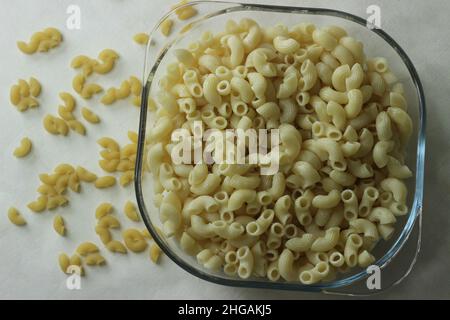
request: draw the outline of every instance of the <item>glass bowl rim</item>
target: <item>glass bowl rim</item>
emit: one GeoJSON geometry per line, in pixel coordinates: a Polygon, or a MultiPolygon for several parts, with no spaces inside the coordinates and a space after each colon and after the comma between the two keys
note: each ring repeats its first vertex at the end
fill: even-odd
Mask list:
{"type": "MultiPolygon", "coordinates": [[[[207,281],[227,286],[304,291],[312,292],[348,286],[357,281],[364,279],[367,275],[366,271],[361,271],[348,277],[330,282],[307,285],[291,282],[277,282],[237,279],[226,279],[200,270],[185,262],[167,246],[154,227],[150,220],[144,200],[142,189],[142,181],[146,126],[148,106],[147,97],[152,81],[146,78],[147,54],[145,54],[145,65],[140,115],[136,163],[134,175],[134,183],[136,198],[139,210],[145,225],[155,241],[169,258],[184,270],[197,277],[207,281]]],[[[385,267],[398,253],[410,236],[417,218],[422,213],[425,144],[426,110],[425,97],[420,79],[414,66],[409,57],[397,42],[381,29],[374,28],[368,30],[375,33],[396,51],[407,68],[416,90],[419,106],[419,113],[415,193],[412,207],[407,221],[400,235],[388,251],[374,263],[381,268],[385,267]]],[[[235,6],[209,14],[208,18],[233,11],[265,11],[283,13],[293,13],[331,16],[345,19],[367,27],[367,21],[359,16],[342,11],[327,8],[283,6],[221,1],[193,1],[171,10],[162,17],[150,34],[150,40],[152,35],[158,28],[162,21],[169,16],[177,9],[187,6],[194,6],[202,4],[219,4],[235,6]]],[[[149,44],[146,50],[151,50],[149,44]]]]}

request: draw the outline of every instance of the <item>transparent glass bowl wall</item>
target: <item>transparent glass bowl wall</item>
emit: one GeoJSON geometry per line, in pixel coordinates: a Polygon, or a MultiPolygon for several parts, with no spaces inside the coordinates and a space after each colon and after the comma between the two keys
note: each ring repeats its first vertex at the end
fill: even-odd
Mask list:
{"type": "Polygon", "coordinates": [[[361,18],[342,12],[327,9],[273,6],[219,2],[200,1],[191,3],[200,13],[188,21],[179,21],[173,11],[164,16],[150,33],[152,41],[147,48],[144,69],[144,87],[140,119],[138,153],[135,176],[135,186],[138,205],[145,224],[166,255],[188,272],[203,279],[221,284],[234,286],[297,290],[302,291],[317,291],[338,292],[332,289],[348,287],[339,291],[341,293],[363,294],[368,293],[363,279],[367,277],[366,271],[357,268],[345,274],[340,274],[335,281],[306,286],[300,283],[274,282],[259,278],[241,279],[227,276],[222,272],[212,272],[199,265],[194,257],[187,255],[179,246],[176,240],[162,238],[154,229],[160,225],[158,210],[153,204],[152,177],[144,169],[144,150],[146,129],[152,126],[153,114],[147,110],[147,96],[154,96],[158,89],[158,79],[165,74],[167,64],[176,60],[170,52],[176,48],[186,48],[188,44],[199,39],[204,31],[218,32],[223,31],[227,20],[232,19],[237,21],[242,18],[249,17],[255,20],[264,28],[281,22],[289,26],[302,22],[311,22],[319,26],[338,25],[346,29],[350,35],[363,42],[366,54],[370,57],[382,56],[387,58],[392,70],[403,84],[408,102],[408,111],[414,123],[414,131],[407,149],[407,163],[415,175],[407,181],[409,193],[408,197],[409,215],[397,220],[395,235],[388,242],[380,241],[373,252],[378,259],[376,264],[388,272],[383,272],[383,289],[401,281],[412,267],[420,246],[420,224],[415,223],[421,216],[423,188],[423,179],[425,135],[425,105],[422,86],[412,63],[397,43],[381,30],[366,28],[366,21],[361,18]],[[176,21],[171,36],[167,38],[160,36],[159,25],[166,17],[176,21]],[[390,263],[395,256],[395,261],[390,263]]]}

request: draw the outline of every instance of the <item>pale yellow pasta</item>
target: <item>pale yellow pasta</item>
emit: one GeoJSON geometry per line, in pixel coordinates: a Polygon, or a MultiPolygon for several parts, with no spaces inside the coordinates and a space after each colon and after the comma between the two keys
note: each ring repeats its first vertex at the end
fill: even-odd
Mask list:
{"type": "Polygon", "coordinates": [[[20,146],[14,149],[13,155],[16,157],[21,158],[27,156],[30,152],[32,148],[32,143],[30,139],[26,137],[20,140],[20,146]]]}
{"type": "Polygon", "coordinates": [[[333,50],[337,45],[338,43],[337,39],[335,38],[329,33],[326,31],[317,29],[313,31],[312,36],[313,41],[329,51],[333,50]]]}
{"type": "Polygon", "coordinates": [[[360,113],[362,109],[363,101],[363,96],[360,90],[358,89],[352,89],[347,92],[348,100],[348,102],[345,107],[345,111],[347,116],[347,118],[352,119],[357,117],[360,113]]]}
{"type": "Polygon", "coordinates": [[[348,97],[346,93],[336,91],[330,87],[326,86],[321,88],[319,94],[320,98],[327,102],[332,101],[333,101],[340,104],[347,104],[348,102],[348,97]]]}
{"type": "Polygon", "coordinates": [[[275,49],[280,52],[284,54],[292,54],[297,51],[300,47],[300,45],[295,39],[282,36],[278,36],[273,39],[273,44],[275,49]]]}
{"type": "Polygon", "coordinates": [[[117,253],[127,254],[127,247],[117,240],[112,240],[106,244],[107,249],[112,252],[117,253]]]}
{"type": "Polygon", "coordinates": [[[370,186],[365,188],[362,197],[361,201],[359,205],[359,214],[361,217],[365,217],[369,214],[371,210],[373,205],[378,198],[379,196],[379,191],[375,188],[370,186]]]}
{"type": "Polygon", "coordinates": [[[346,80],[351,74],[350,68],[348,64],[343,64],[338,67],[333,71],[331,79],[331,82],[334,88],[339,91],[344,92],[347,90],[346,85],[346,80]]]}
{"type": "Polygon", "coordinates": [[[373,240],[378,240],[379,236],[376,225],[370,221],[366,219],[356,219],[349,222],[352,227],[359,233],[363,233],[365,237],[367,237],[373,240]]]}
{"type": "Polygon", "coordinates": [[[130,250],[137,253],[140,252],[144,251],[147,247],[148,245],[145,239],[141,233],[141,232],[136,229],[127,229],[122,234],[126,247],[130,250]]]}
{"type": "Polygon", "coordinates": [[[113,176],[104,176],[96,179],[94,183],[95,187],[100,189],[107,188],[114,186],[116,183],[116,178],[113,176]]]}
{"type": "Polygon", "coordinates": [[[140,218],[135,206],[131,201],[127,201],[125,204],[124,208],[124,212],[127,217],[131,220],[137,222],[141,221],[140,220],[140,218]]]}
{"type": "Polygon", "coordinates": [[[27,222],[26,221],[19,211],[15,208],[14,207],[10,207],[7,214],[9,219],[11,223],[18,226],[22,226],[26,225],[27,222]]]}
{"type": "Polygon", "coordinates": [[[399,132],[400,136],[401,142],[404,143],[408,140],[412,133],[413,127],[412,121],[409,115],[403,110],[399,108],[390,107],[386,110],[390,118],[394,123],[399,132]]]}
{"type": "Polygon", "coordinates": [[[238,276],[244,279],[248,278],[251,276],[254,266],[254,258],[252,253],[249,247],[246,246],[239,248],[236,253],[239,261],[238,273],[237,271],[238,276]]]}
{"type": "Polygon", "coordinates": [[[60,215],[56,215],[54,218],[53,223],[53,227],[54,229],[59,235],[64,236],[65,236],[66,230],[65,224],[63,219],[60,215]]]}
{"type": "Polygon", "coordinates": [[[29,209],[36,213],[37,213],[41,212],[45,210],[47,206],[48,198],[47,196],[39,196],[37,199],[37,200],[30,202],[27,206],[29,209]]]}
{"type": "Polygon", "coordinates": [[[362,238],[359,235],[355,234],[350,234],[347,239],[345,243],[344,255],[346,266],[352,267],[356,266],[358,262],[358,249],[362,246],[363,242],[362,238]]]}
{"type": "Polygon", "coordinates": [[[77,247],[76,252],[81,256],[85,257],[91,254],[97,253],[99,252],[99,248],[94,243],[90,242],[83,242],[77,247]]]}
{"type": "Polygon", "coordinates": [[[335,207],[339,202],[340,200],[340,195],[338,191],[336,190],[332,190],[332,191],[327,194],[329,195],[318,195],[314,197],[312,201],[312,205],[317,208],[319,208],[326,209],[335,207]]]}
{"type": "Polygon", "coordinates": [[[83,118],[87,121],[93,124],[96,124],[100,122],[100,119],[98,115],[96,114],[90,109],[86,107],[83,107],[81,111],[83,118]]]}
{"type": "Polygon", "coordinates": [[[110,228],[116,229],[120,228],[120,223],[118,219],[114,216],[109,214],[107,214],[98,219],[98,226],[109,229],[110,228]]]}
{"type": "Polygon", "coordinates": [[[149,41],[149,35],[145,33],[138,33],[133,36],[133,40],[138,44],[145,45],[147,45],[149,41]]]}
{"type": "Polygon", "coordinates": [[[406,186],[404,182],[396,178],[386,178],[380,182],[380,186],[384,191],[388,191],[392,193],[394,200],[398,202],[403,204],[406,202],[407,190],[406,186]]]}

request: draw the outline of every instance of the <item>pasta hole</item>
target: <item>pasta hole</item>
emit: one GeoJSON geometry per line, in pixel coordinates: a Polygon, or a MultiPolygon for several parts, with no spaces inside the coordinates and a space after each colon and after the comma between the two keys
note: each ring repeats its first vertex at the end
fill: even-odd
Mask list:
{"type": "Polygon", "coordinates": [[[353,192],[349,190],[346,190],[342,192],[342,198],[344,201],[348,201],[352,199],[354,194],[353,193],[353,192]]]}
{"type": "Polygon", "coordinates": [[[252,222],[248,224],[246,228],[247,232],[251,235],[256,235],[258,233],[259,229],[259,225],[255,222],[252,222]]]}

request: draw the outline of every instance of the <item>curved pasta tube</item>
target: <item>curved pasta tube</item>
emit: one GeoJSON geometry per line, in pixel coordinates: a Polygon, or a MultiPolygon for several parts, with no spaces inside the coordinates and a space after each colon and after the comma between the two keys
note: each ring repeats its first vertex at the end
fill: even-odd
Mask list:
{"type": "Polygon", "coordinates": [[[318,77],[316,68],[313,63],[310,59],[306,59],[302,64],[300,68],[300,72],[302,76],[301,81],[299,81],[299,89],[302,91],[307,91],[311,89],[316,83],[318,77]]]}
{"type": "Polygon", "coordinates": [[[337,244],[339,240],[340,236],[340,228],[338,227],[333,227],[328,229],[327,229],[324,236],[323,237],[319,237],[316,239],[314,241],[311,245],[310,250],[317,252],[326,252],[334,248],[337,244]]]}
{"type": "Polygon", "coordinates": [[[411,135],[413,130],[413,126],[412,121],[409,115],[403,110],[399,108],[390,107],[386,110],[390,118],[394,123],[399,132],[400,136],[400,139],[402,143],[406,143],[411,135]]]}
{"type": "Polygon", "coordinates": [[[285,225],[291,221],[292,217],[292,216],[289,211],[291,204],[292,201],[289,195],[285,195],[279,198],[278,198],[275,204],[274,208],[275,214],[280,222],[284,225],[285,225]]]}
{"type": "Polygon", "coordinates": [[[259,186],[261,178],[255,175],[251,176],[234,175],[231,177],[230,184],[231,186],[236,189],[255,189],[259,186]]]}
{"type": "Polygon", "coordinates": [[[253,92],[250,85],[246,80],[239,77],[233,77],[230,82],[232,90],[239,93],[240,98],[241,98],[243,102],[249,103],[253,100],[254,96],[253,92]]]}
{"type": "Polygon", "coordinates": [[[247,75],[251,88],[257,98],[264,98],[267,87],[267,82],[264,76],[257,72],[251,72],[247,74],[247,75]]]}
{"type": "Polygon", "coordinates": [[[203,91],[204,97],[208,102],[217,107],[221,105],[222,101],[221,97],[217,91],[217,86],[219,82],[219,80],[216,75],[211,74],[209,75],[208,75],[203,83],[203,91]]]}
{"type": "Polygon", "coordinates": [[[273,43],[274,47],[277,51],[282,53],[285,54],[292,54],[297,51],[300,47],[300,45],[295,39],[286,37],[284,36],[278,36],[273,39],[273,43]]]}
{"type": "Polygon", "coordinates": [[[388,153],[392,151],[394,147],[394,142],[392,141],[379,141],[374,145],[373,150],[373,159],[378,168],[382,168],[386,166],[389,160],[388,157],[388,153]]]}
{"type": "Polygon", "coordinates": [[[170,237],[175,234],[175,233],[179,228],[181,224],[181,209],[182,205],[180,200],[176,193],[170,190],[165,196],[160,206],[159,211],[160,218],[163,224],[163,230],[166,236],[170,237]]]}
{"type": "Polygon", "coordinates": [[[238,274],[238,276],[244,279],[249,278],[253,271],[254,267],[254,257],[251,251],[248,246],[243,246],[238,249],[236,253],[239,261],[238,274]]]}
{"type": "Polygon", "coordinates": [[[255,68],[257,72],[261,74],[265,77],[273,77],[277,76],[277,70],[275,64],[268,61],[269,57],[265,54],[257,49],[256,49],[248,56],[248,60],[251,60],[251,62],[255,68]]]}
{"type": "Polygon", "coordinates": [[[362,83],[363,83],[364,77],[364,72],[360,64],[359,63],[355,63],[352,67],[349,75],[345,80],[345,86],[347,91],[360,88],[362,83]]]}
{"type": "Polygon", "coordinates": [[[30,139],[26,137],[20,140],[20,146],[16,148],[15,149],[13,153],[14,156],[20,158],[27,156],[30,152],[32,148],[32,143],[30,139]]]}
{"type": "Polygon", "coordinates": [[[406,201],[407,194],[407,190],[406,186],[404,182],[396,178],[386,178],[380,182],[380,185],[383,190],[391,192],[395,201],[404,204],[406,201]]]}
{"type": "Polygon", "coordinates": [[[242,41],[238,36],[234,35],[230,35],[227,39],[226,43],[229,48],[231,53],[229,59],[229,63],[232,68],[233,68],[240,65],[243,61],[245,52],[244,46],[242,41]]]}
{"type": "Polygon", "coordinates": [[[259,236],[268,230],[273,220],[275,213],[272,209],[265,209],[260,215],[256,221],[249,222],[246,226],[246,229],[247,233],[253,236],[259,236]]]}
{"type": "Polygon", "coordinates": [[[358,116],[360,113],[362,109],[363,101],[363,96],[360,90],[358,89],[352,89],[347,92],[348,100],[348,102],[344,108],[347,116],[347,118],[352,119],[358,116]]]}
{"type": "Polygon", "coordinates": [[[377,222],[380,224],[391,224],[396,222],[396,219],[394,215],[389,209],[382,207],[376,207],[371,210],[371,211],[367,218],[371,221],[373,222],[377,222]]]}
{"type": "Polygon", "coordinates": [[[345,128],[347,121],[347,115],[344,108],[339,104],[333,101],[329,101],[326,106],[326,110],[327,114],[331,117],[333,123],[336,127],[337,129],[342,130],[345,128]]]}
{"type": "Polygon", "coordinates": [[[204,195],[213,194],[217,189],[220,186],[221,180],[220,176],[212,173],[207,175],[207,177],[203,180],[201,184],[197,185],[191,185],[190,189],[192,193],[196,194],[197,195],[204,195]]]}
{"type": "Polygon", "coordinates": [[[294,252],[307,252],[311,247],[316,238],[317,237],[312,234],[308,233],[304,233],[301,237],[296,237],[288,240],[285,244],[286,248],[294,252]]]}
{"type": "Polygon", "coordinates": [[[295,159],[299,154],[302,142],[302,138],[297,129],[293,125],[287,124],[281,124],[279,127],[280,137],[280,141],[283,148],[283,152],[291,159],[295,159]]]}
{"type": "Polygon", "coordinates": [[[341,148],[337,142],[329,138],[320,138],[314,141],[318,146],[318,147],[326,152],[331,163],[331,167],[336,170],[341,171],[345,171],[347,167],[347,164],[343,156],[341,148]]]}
{"type": "Polygon", "coordinates": [[[271,199],[276,199],[282,196],[284,192],[285,188],[285,177],[283,173],[279,172],[277,172],[273,177],[272,181],[272,185],[270,189],[267,190],[268,194],[273,198],[271,199]]]}
{"type": "Polygon", "coordinates": [[[245,203],[249,203],[253,202],[256,198],[256,191],[249,189],[238,189],[240,190],[235,190],[230,196],[228,203],[228,209],[229,211],[233,211],[238,209],[242,207],[245,203]]]}
{"type": "Polygon", "coordinates": [[[388,157],[387,168],[390,176],[394,178],[400,179],[404,179],[408,178],[412,176],[412,172],[411,171],[408,167],[407,165],[402,165],[400,161],[393,157],[389,156],[388,157]]]}
{"type": "Polygon", "coordinates": [[[328,195],[319,195],[315,196],[312,200],[312,205],[317,208],[322,209],[328,209],[336,207],[339,203],[341,199],[340,196],[339,191],[335,190],[333,190],[328,193],[328,195]]]}
{"type": "MultiPolygon", "coordinates": [[[[262,39],[263,35],[263,34],[260,27],[255,23],[250,26],[245,36],[242,40],[246,54],[250,52],[258,46],[262,39]]],[[[251,19],[246,19],[249,20],[251,19]]]]}
{"type": "Polygon", "coordinates": [[[356,219],[349,222],[350,226],[354,228],[355,229],[357,233],[363,233],[365,237],[367,237],[375,241],[379,239],[379,236],[376,225],[370,221],[366,219],[356,219]]]}
{"type": "Polygon", "coordinates": [[[221,220],[217,220],[219,221],[215,221],[211,224],[213,232],[216,234],[221,237],[225,239],[229,239],[229,240],[238,238],[240,236],[245,232],[245,228],[239,223],[235,222],[228,224],[221,220]]]}
{"type": "Polygon", "coordinates": [[[8,209],[8,217],[11,222],[12,223],[18,226],[22,226],[26,224],[26,220],[24,218],[16,208],[12,207],[8,209]]]}
{"type": "Polygon", "coordinates": [[[136,229],[126,229],[122,234],[125,245],[128,249],[136,253],[144,251],[147,247],[148,245],[144,237],[140,231],[136,229]]]}
{"type": "Polygon", "coordinates": [[[351,71],[349,65],[347,64],[343,64],[335,69],[332,74],[331,81],[332,84],[335,89],[339,91],[343,92],[347,91],[346,84],[346,79],[351,75],[351,71]]]}
{"type": "Polygon", "coordinates": [[[214,271],[219,270],[223,263],[223,261],[221,257],[215,254],[209,249],[204,249],[198,253],[196,257],[198,262],[202,265],[207,269],[212,270],[214,271]]]}
{"type": "Polygon", "coordinates": [[[305,161],[299,161],[294,164],[292,170],[294,173],[302,178],[302,182],[301,187],[303,188],[307,188],[314,185],[315,184],[321,180],[321,178],[318,172],[309,162],[305,161]]]}
{"type": "Polygon", "coordinates": [[[299,276],[298,269],[294,263],[294,256],[292,252],[288,249],[284,249],[280,255],[278,261],[278,269],[281,276],[281,277],[287,281],[293,281],[297,280],[299,276]]]}
{"type": "Polygon", "coordinates": [[[349,235],[345,243],[344,254],[345,261],[347,265],[347,266],[352,267],[356,266],[357,264],[358,249],[363,245],[363,241],[361,237],[359,235],[355,234],[350,234],[352,235],[349,235]]]}
{"type": "Polygon", "coordinates": [[[216,212],[218,211],[220,206],[218,204],[214,198],[210,196],[198,196],[191,201],[187,204],[185,206],[183,209],[183,213],[185,213],[189,216],[193,215],[197,215],[203,212],[211,213],[216,212]]]}
{"type": "Polygon", "coordinates": [[[298,82],[297,76],[295,73],[291,72],[292,73],[288,73],[284,76],[283,81],[280,85],[277,94],[277,98],[280,99],[285,99],[289,97],[294,94],[297,90],[297,86],[298,82]]]}
{"type": "Polygon", "coordinates": [[[203,218],[197,215],[193,215],[190,217],[191,227],[191,228],[194,234],[203,238],[210,238],[214,236],[215,234],[211,223],[206,223],[203,218]]]}
{"type": "Polygon", "coordinates": [[[47,206],[48,197],[46,196],[40,196],[36,201],[30,202],[27,206],[29,209],[36,213],[41,212],[45,210],[47,206]]]}

